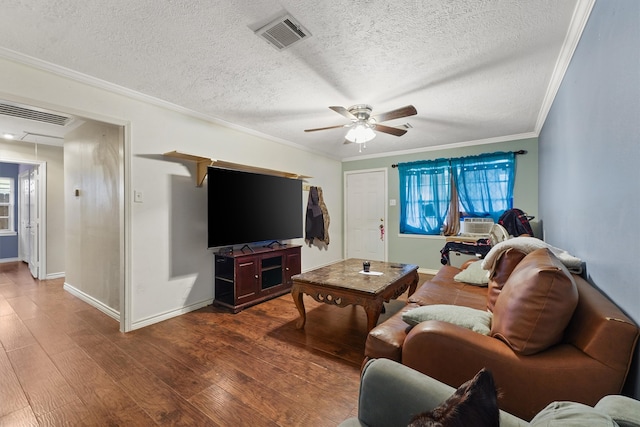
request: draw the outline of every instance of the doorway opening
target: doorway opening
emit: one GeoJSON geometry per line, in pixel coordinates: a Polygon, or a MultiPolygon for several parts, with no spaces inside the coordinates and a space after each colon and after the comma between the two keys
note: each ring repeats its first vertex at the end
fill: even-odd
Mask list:
{"type": "Polygon", "coordinates": [[[0,100],[0,129],[15,136],[11,141],[0,138],[0,163],[7,162],[18,164],[21,170],[16,176],[16,204],[17,260],[27,263],[33,276],[39,280],[65,277],[64,289],[120,322],[120,329],[125,332],[125,241],[124,125],[111,123],[96,119],[75,116],[20,103],[0,100]],[[37,122],[30,114],[30,110],[36,110],[38,116],[56,122],[58,117],[63,117],[62,123],[37,122]],[[109,212],[100,211],[106,206],[109,212]],[[8,103],[11,108],[4,108],[8,103]]]}

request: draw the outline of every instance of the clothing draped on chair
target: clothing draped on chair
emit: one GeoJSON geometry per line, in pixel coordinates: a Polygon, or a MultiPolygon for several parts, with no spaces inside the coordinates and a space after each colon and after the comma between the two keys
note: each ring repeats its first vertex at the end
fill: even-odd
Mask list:
{"type": "Polygon", "coordinates": [[[525,235],[533,236],[533,231],[529,221],[535,217],[526,215],[521,209],[514,208],[504,212],[499,218],[498,223],[504,227],[510,235],[516,237],[524,234],[525,235]]]}

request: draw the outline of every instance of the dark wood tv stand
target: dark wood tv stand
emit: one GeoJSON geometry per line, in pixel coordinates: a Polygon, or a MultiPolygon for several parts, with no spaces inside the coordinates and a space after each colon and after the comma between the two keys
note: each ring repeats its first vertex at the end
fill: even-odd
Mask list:
{"type": "Polygon", "coordinates": [[[301,245],[287,245],[275,247],[251,247],[252,251],[236,250],[215,254],[214,267],[214,304],[228,308],[236,313],[247,307],[289,292],[292,285],[291,276],[301,273],[301,245]]]}

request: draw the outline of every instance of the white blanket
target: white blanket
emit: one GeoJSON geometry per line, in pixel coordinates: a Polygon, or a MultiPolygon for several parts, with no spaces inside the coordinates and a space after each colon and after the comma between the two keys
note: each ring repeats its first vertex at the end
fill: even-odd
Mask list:
{"type": "Polygon", "coordinates": [[[565,250],[554,247],[539,239],[532,237],[516,237],[496,244],[485,257],[482,262],[482,268],[492,272],[498,259],[500,258],[501,254],[511,248],[514,248],[526,254],[542,248],[548,248],[571,272],[579,274],[582,272],[582,260],[571,255],[565,250]]]}

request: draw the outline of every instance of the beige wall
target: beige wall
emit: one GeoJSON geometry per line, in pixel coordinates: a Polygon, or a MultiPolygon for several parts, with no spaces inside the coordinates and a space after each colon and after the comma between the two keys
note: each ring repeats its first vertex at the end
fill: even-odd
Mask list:
{"type": "Polygon", "coordinates": [[[296,173],[312,177],[307,180],[307,184],[321,186],[331,218],[331,245],[322,248],[305,245],[303,239],[294,239],[293,244],[302,244],[302,270],[307,270],[342,259],[342,186],[341,163],[285,141],[275,141],[238,127],[231,127],[209,118],[197,117],[175,106],[116,87],[64,70],[57,70],[49,64],[44,69],[0,58],[0,99],[51,109],[98,121],[124,126],[124,216],[125,232],[124,255],[124,287],[120,307],[121,328],[126,331],[143,327],[210,304],[213,297],[213,254],[206,248],[206,188],[195,186],[193,165],[165,158],[162,154],[173,150],[247,165],[296,173]],[[141,203],[133,203],[133,191],[140,191],[145,197],[141,203]]]}
{"type": "Polygon", "coordinates": [[[34,144],[17,141],[11,141],[0,139],[0,161],[16,163],[25,163],[42,162],[46,163],[47,177],[46,244],[46,262],[45,273],[47,277],[59,277],[65,274],[65,254],[63,250],[65,239],[64,204],[64,170],[63,151],[62,147],[39,144],[34,144]]]}
{"type": "Polygon", "coordinates": [[[65,172],[65,217],[67,237],[65,250],[67,262],[65,284],[97,301],[116,312],[120,313],[120,291],[122,280],[122,254],[121,245],[123,236],[121,224],[122,220],[121,197],[123,184],[121,175],[123,131],[121,127],[97,122],[87,122],[66,136],[64,146],[65,172]]]}

